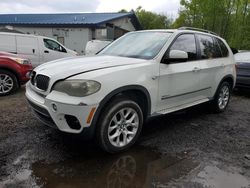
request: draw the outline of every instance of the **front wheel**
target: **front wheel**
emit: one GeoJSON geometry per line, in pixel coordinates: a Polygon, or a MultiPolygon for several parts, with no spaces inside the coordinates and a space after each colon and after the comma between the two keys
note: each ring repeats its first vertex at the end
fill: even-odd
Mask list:
{"type": "Polygon", "coordinates": [[[143,114],[141,109],[139,105],[135,101],[128,99],[117,99],[112,101],[110,105],[105,109],[101,116],[99,123],[98,122],[97,135],[96,133],[98,143],[101,148],[110,153],[115,153],[123,151],[127,149],[135,143],[141,131],[143,122],[143,114]]]}
{"type": "Polygon", "coordinates": [[[8,95],[12,93],[16,90],[17,90],[19,86],[18,83],[16,76],[12,73],[8,71],[4,70],[0,70],[0,96],[3,96],[8,95]]]}
{"type": "Polygon", "coordinates": [[[223,82],[219,87],[215,95],[214,99],[211,104],[211,107],[213,111],[219,113],[225,111],[225,110],[227,107],[228,106],[231,95],[231,87],[229,83],[227,82],[223,82]]]}

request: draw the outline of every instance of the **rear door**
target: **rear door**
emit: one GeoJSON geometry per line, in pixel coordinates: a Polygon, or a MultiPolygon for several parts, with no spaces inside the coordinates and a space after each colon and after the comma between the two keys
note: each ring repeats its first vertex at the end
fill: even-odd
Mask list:
{"type": "Polygon", "coordinates": [[[31,60],[31,62],[34,67],[38,66],[40,62],[39,53],[38,41],[37,37],[33,36],[21,36],[17,35],[16,37],[17,49],[17,54],[19,54],[23,55],[31,60]]]}
{"type": "Polygon", "coordinates": [[[225,73],[226,67],[228,63],[228,51],[224,44],[224,48],[225,46],[224,53],[222,50],[220,46],[220,42],[223,43],[223,42],[216,38],[209,35],[203,34],[196,34],[199,46],[200,56],[200,66],[201,70],[200,73],[200,77],[201,85],[205,88],[209,88],[203,92],[204,96],[205,97],[209,98],[213,97],[220,81],[225,73]]]}
{"type": "Polygon", "coordinates": [[[197,59],[197,49],[195,37],[191,32],[187,34],[182,34],[178,36],[168,50],[167,49],[166,55],[167,57],[171,50],[179,50],[184,51],[188,53],[188,60],[185,62],[170,62],[169,64],[165,64],[161,63],[160,66],[159,91],[158,104],[158,110],[166,110],[171,108],[180,106],[191,103],[197,101],[201,99],[200,93],[203,91],[200,82],[200,63],[197,59]]]}
{"type": "Polygon", "coordinates": [[[17,53],[16,48],[16,40],[15,35],[11,35],[3,33],[4,34],[0,33],[0,51],[3,51],[11,53],[17,53]]]}

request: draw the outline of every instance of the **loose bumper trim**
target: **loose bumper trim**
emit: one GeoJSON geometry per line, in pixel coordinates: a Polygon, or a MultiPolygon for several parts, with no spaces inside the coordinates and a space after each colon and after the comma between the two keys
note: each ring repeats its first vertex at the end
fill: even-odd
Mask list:
{"type": "Polygon", "coordinates": [[[34,103],[27,99],[28,102],[32,110],[38,119],[50,127],[54,128],[58,128],[57,127],[55,123],[51,117],[48,111],[45,109],[35,104],[34,103]]]}

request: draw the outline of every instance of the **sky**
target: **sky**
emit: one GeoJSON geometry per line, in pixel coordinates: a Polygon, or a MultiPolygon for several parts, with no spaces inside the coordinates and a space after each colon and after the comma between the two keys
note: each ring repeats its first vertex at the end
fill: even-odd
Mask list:
{"type": "Polygon", "coordinates": [[[178,14],[179,4],[179,0],[152,0],[154,1],[146,0],[0,0],[0,14],[26,13],[57,13],[61,12],[65,13],[72,12],[116,12],[122,9],[130,10],[133,9],[135,10],[138,6],[142,6],[146,10],[164,14],[174,17],[178,14]]]}

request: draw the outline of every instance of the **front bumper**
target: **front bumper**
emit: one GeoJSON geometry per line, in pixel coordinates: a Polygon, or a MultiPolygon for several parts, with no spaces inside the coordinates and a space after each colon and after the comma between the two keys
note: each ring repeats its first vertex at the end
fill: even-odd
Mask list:
{"type": "Polygon", "coordinates": [[[37,118],[47,125],[51,127],[57,128],[61,131],[69,133],[81,133],[85,129],[90,128],[93,116],[94,116],[95,110],[99,105],[87,105],[83,103],[79,103],[79,105],[62,103],[63,102],[58,102],[59,96],[53,95],[56,100],[48,99],[48,97],[43,96],[35,91],[30,87],[30,81],[26,85],[26,97],[30,105],[30,106],[37,118]]]}

